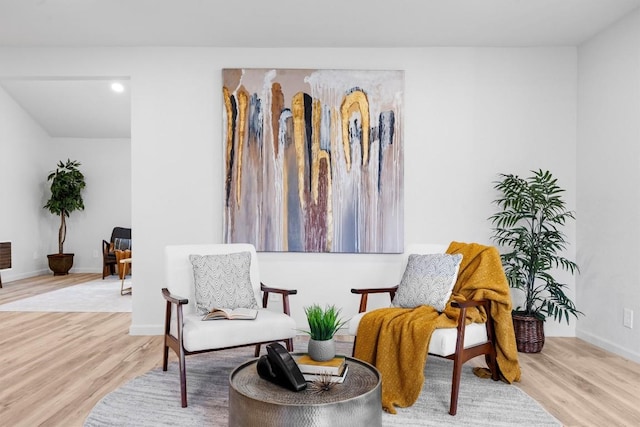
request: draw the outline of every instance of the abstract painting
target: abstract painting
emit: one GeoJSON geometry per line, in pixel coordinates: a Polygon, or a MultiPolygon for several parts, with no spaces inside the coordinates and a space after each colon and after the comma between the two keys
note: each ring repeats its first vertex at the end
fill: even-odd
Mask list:
{"type": "Polygon", "coordinates": [[[403,217],[403,119],[404,71],[375,70],[251,69],[223,69],[224,215],[224,242],[253,243],[258,251],[271,252],[393,253],[402,253],[404,240],[403,217]]]}

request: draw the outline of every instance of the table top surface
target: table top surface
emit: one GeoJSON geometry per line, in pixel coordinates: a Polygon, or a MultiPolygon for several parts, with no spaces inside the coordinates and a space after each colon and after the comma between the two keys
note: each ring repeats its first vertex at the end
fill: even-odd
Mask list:
{"type": "Polygon", "coordinates": [[[229,380],[230,386],[237,392],[249,398],[265,402],[286,405],[306,405],[323,404],[339,402],[359,397],[365,394],[375,392],[380,386],[381,377],[376,368],[367,363],[351,357],[346,357],[348,369],[344,382],[333,386],[330,390],[319,392],[313,390],[309,386],[304,390],[297,392],[292,391],[263,379],[258,375],[256,366],[257,359],[246,362],[233,370],[229,380]]]}

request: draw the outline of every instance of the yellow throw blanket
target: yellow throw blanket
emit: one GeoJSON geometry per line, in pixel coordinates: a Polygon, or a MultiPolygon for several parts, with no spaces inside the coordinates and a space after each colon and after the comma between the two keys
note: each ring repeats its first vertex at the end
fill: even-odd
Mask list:
{"type": "MultiPolygon", "coordinates": [[[[520,371],[511,315],[511,300],[509,288],[497,249],[489,246],[452,242],[446,253],[463,255],[458,276],[451,298],[442,314],[430,306],[420,306],[412,309],[404,308],[386,308],[375,310],[363,316],[359,325],[354,356],[375,365],[382,375],[382,405],[385,411],[396,414],[395,406],[406,407],[415,403],[422,389],[424,378],[424,369],[431,335],[436,328],[456,327],[459,310],[451,307],[451,300],[491,299],[496,337],[497,361],[503,378],[509,382],[520,380],[520,371]]],[[[485,321],[486,316],[482,310],[472,308],[467,310],[467,323],[485,321]]]]}

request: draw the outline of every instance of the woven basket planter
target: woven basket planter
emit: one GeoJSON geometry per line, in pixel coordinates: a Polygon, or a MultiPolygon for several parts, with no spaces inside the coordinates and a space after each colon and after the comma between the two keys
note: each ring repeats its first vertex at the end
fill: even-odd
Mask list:
{"type": "Polygon", "coordinates": [[[517,347],[517,351],[525,353],[537,353],[541,351],[544,345],[545,338],[544,333],[544,322],[541,320],[533,316],[523,315],[512,313],[513,322],[517,347]]]}

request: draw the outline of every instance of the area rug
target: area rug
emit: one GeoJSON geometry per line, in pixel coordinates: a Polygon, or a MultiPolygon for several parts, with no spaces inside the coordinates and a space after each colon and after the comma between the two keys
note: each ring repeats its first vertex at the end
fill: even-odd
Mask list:
{"type": "MultiPolygon", "coordinates": [[[[131,312],[132,303],[130,295],[120,295],[121,280],[115,276],[110,278],[101,279],[63,288],[27,298],[0,305],[0,311],[22,311],[27,312],[31,311],[44,312],[131,312]]],[[[124,288],[131,286],[131,278],[126,278],[124,288]]]]}
{"type": "MultiPolygon", "coordinates": [[[[177,362],[170,363],[167,373],[158,368],[132,380],[103,398],[92,410],[85,422],[85,427],[112,426],[228,426],[228,387],[229,375],[234,368],[244,362],[253,358],[253,348],[249,347],[191,356],[187,358],[187,374],[188,408],[182,408],[180,404],[179,379],[177,362]]],[[[383,413],[382,425],[386,427],[393,426],[439,426],[443,425],[464,426],[561,426],[559,422],[531,398],[515,386],[476,377],[470,365],[463,368],[457,416],[448,415],[452,366],[452,362],[430,356],[425,368],[426,381],[419,399],[411,408],[398,408],[398,415],[383,413]]],[[[345,420],[345,426],[358,425],[352,420],[345,420]]],[[[350,354],[350,348],[343,348],[342,354],[350,354]]],[[[312,426],[323,426],[321,419],[312,426]]],[[[296,344],[296,351],[306,351],[306,348],[299,348],[296,344]]]]}

